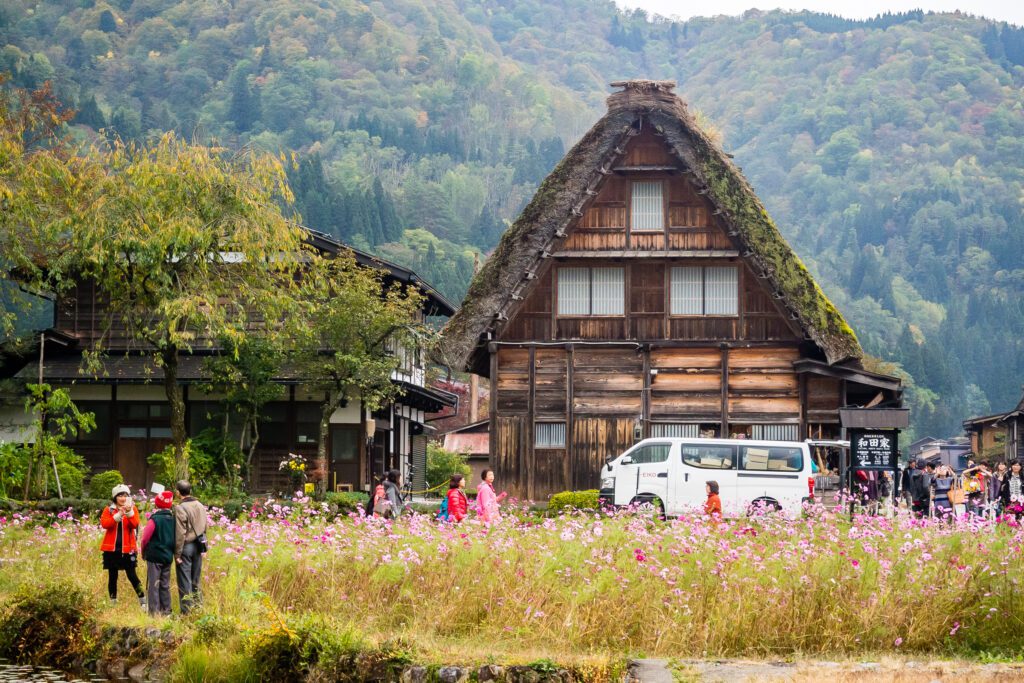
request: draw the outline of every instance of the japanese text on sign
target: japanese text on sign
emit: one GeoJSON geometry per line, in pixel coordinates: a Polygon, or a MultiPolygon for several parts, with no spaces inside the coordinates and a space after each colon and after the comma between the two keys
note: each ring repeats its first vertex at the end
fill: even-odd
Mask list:
{"type": "Polygon", "coordinates": [[[851,430],[851,444],[852,468],[857,469],[896,469],[898,465],[898,460],[897,436],[895,431],[880,431],[876,430],[869,432],[857,430],[851,430]]]}

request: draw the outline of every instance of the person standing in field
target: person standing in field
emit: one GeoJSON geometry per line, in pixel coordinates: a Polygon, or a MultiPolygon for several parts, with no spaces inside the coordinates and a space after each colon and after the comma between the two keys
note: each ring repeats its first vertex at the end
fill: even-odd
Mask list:
{"type": "Polygon", "coordinates": [[[1001,498],[1001,493],[1002,485],[1008,475],[1008,469],[1005,462],[999,462],[994,466],[992,475],[989,481],[988,496],[990,508],[994,516],[998,516],[1003,508],[1001,498]]]}
{"type": "Polygon", "coordinates": [[[1013,514],[1018,521],[1024,513],[1024,476],[1020,462],[1015,460],[1010,465],[1010,471],[1002,481],[1000,495],[1003,511],[1013,514]]]}
{"type": "Polygon", "coordinates": [[[149,613],[154,616],[171,614],[170,579],[175,550],[175,521],[171,511],[174,495],[169,491],[163,491],[155,497],[154,502],[157,509],[150,515],[141,537],[140,548],[142,556],[147,564],[147,590],[149,598],[149,613]]]}
{"type": "Polygon", "coordinates": [[[911,507],[914,514],[919,518],[929,514],[931,499],[931,476],[926,467],[926,462],[920,458],[916,463],[916,467],[911,470],[910,481],[908,489],[911,495],[911,507]]]}
{"type": "Polygon", "coordinates": [[[900,483],[900,490],[901,496],[905,502],[907,509],[912,509],[913,504],[912,485],[913,476],[917,469],[917,461],[911,459],[905,469],[903,470],[900,483]]]}
{"type": "Polygon", "coordinates": [[[476,504],[478,518],[485,523],[493,523],[498,521],[501,517],[498,504],[505,499],[508,493],[495,494],[493,486],[494,472],[489,469],[483,469],[481,476],[481,481],[478,486],[476,504]]]}
{"type": "Polygon", "coordinates": [[[946,465],[942,465],[938,470],[933,482],[934,492],[933,503],[935,516],[944,519],[953,515],[953,506],[949,497],[949,493],[955,481],[955,476],[951,469],[946,465]]]}
{"type": "Polygon", "coordinates": [[[717,481],[711,480],[706,483],[706,491],[707,499],[704,506],[704,514],[716,521],[722,518],[722,510],[721,501],[719,495],[719,485],[717,481]]]}
{"type": "Polygon", "coordinates": [[[466,480],[462,474],[453,474],[449,483],[449,490],[447,496],[447,520],[457,523],[462,521],[467,516],[468,510],[468,498],[465,492],[466,480]]]}
{"type": "Polygon", "coordinates": [[[202,554],[206,552],[206,541],[205,537],[208,521],[206,508],[192,494],[192,486],[188,481],[182,480],[175,485],[182,501],[174,508],[175,530],[175,546],[174,555],[181,613],[186,614],[197,605],[200,599],[200,583],[202,567],[202,554]]]}
{"type": "Polygon", "coordinates": [[[104,507],[101,516],[101,527],[106,530],[101,545],[103,556],[103,567],[108,573],[108,594],[111,601],[116,603],[118,575],[123,570],[142,606],[146,606],[144,593],[137,575],[136,530],[140,524],[139,515],[127,485],[121,484],[112,488],[111,504],[104,507]]]}

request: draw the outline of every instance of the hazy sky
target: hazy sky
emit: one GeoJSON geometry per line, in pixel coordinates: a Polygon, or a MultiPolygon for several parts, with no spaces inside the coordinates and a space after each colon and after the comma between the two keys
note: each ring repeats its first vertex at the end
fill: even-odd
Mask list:
{"type": "Polygon", "coordinates": [[[952,12],[958,9],[968,13],[1024,26],[1024,0],[927,0],[923,2],[916,0],[720,0],[710,4],[672,0],[616,0],[620,6],[631,8],[641,7],[650,13],[668,17],[675,16],[685,19],[695,16],[738,15],[754,7],[764,10],[780,8],[788,10],[811,10],[853,18],[868,18],[887,11],[894,12],[921,9],[942,12],[952,12]]]}

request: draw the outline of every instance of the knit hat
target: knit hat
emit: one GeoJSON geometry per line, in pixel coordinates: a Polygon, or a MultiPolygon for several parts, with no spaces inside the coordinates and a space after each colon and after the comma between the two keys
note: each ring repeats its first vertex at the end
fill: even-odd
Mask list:
{"type": "Polygon", "coordinates": [[[124,484],[120,484],[113,487],[111,496],[112,500],[116,499],[119,494],[126,494],[131,496],[131,492],[130,487],[124,484]]]}
{"type": "Polygon", "coordinates": [[[172,507],[173,499],[173,492],[165,490],[155,496],[154,501],[157,508],[162,509],[169,509],[172,507]]]}

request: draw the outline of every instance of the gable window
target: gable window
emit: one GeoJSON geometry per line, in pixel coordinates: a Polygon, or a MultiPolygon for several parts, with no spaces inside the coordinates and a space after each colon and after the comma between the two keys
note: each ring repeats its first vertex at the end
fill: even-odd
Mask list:
{"type": "Polygon", "coordinates": [[[558,314],[566,316],[609,315],[624,315],[624,269],[620,267],[564,267],[558,269],[558,314]]]}
{"type": "Polygon", "coordinates": [[[535,448],[564,448],[566,444],[566,422],[537,422],[535,425],[535,448]]]}
{"type": "Polygon", "coordinates": [[[632,231],[636,232],[649,231],[663,231],[664,224],[663,184],[659,181],[645,181],[632,183],[631,218],[632,231]]]}
{"type": "Polygon", "coordinates": [[[734,316],[738,315],[738,269],[732,266],[697,267],[672,267],[671,272],[671,292],[670,311],[672,315],[705,315],[734,316]]]}

